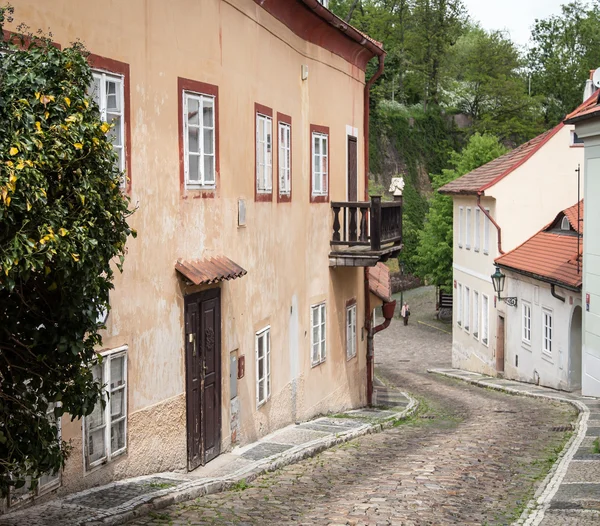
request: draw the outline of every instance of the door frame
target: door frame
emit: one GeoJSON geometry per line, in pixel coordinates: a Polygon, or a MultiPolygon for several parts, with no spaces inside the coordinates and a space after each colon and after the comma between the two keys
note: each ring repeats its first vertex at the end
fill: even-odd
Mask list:
{"type": "Polygon", "coordinates": [[[346,136],[345,147],[346,151],[345,160],[345,171],[346,201],[349,201],[348,173],[349,166],[348,163],[348,157],[349,153],[348,148],[348,137],[352,137],[356,139],[357,145],[357,197],[360,201],[359,190],[359,149],[358,132],[358,128],[353,127],[349,125],[346,125],[346,136]]]}
{"type": "Polygon", "coordinates": [[[204,408],[204,366],[205,354],[201,345],[202,311],[202,302],[217,299],[218,319],[218,333],[215,338],[215,344],[218,350],[215,354],[216,358],[216,403],[217,407],[215,424],[217,435],[217,440],[220,450],[222,418],[222,370],[221,323],[221,288],[213,288],[203,291],[191,293],[184,296],[184,351],[185,373],[186,415],[186,442],[187,464],[188,471],[195,469],[206,464],[206,455],[205,442],[206,434],[204,428],[205,421],[204,408]],[[190,409],[191,399],[189,395],[189,377],[188,342],[189,334],[186,327],[188,307],[189,304],[198,304],[198,319],[197,332],[194,338],[200,358],[200,371],[201,381],[199,406],[200,404],[200,451],[198,452],[200,459],[200,464],[191,468],[193,432],[190,428],[190,409]]]}
{"type": "Polygon", "coordinates": [[[496,335],[496,373],[504,373],[505,369],[505,360],[506,338],[506,317],[504,313],[499,312],[497,316],[496,335]],[[500,334],[502,338],[502,345],[499,349],[498,341],[500,334]]]}

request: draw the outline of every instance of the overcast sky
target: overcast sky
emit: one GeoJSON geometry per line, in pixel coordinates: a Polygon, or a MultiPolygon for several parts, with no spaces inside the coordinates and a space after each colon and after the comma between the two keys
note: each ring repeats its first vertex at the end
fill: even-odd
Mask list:
{"type": "Polygon", "coordinates": [[[484,29],[491,30],[507,30],[512,40],[520,46],[525,46],[529,39],[530,31],[536,19],[546,18],[551,15],[561,13],[560,6],[566,3],[570,0],[463,0],[472,19],[478,20],[484,29]]]}

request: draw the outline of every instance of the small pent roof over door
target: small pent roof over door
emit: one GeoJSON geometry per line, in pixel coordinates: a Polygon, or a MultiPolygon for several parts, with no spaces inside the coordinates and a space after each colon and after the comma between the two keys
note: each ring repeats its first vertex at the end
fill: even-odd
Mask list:
{"type": "Polygon", "coordinates": [[[236,263],[224,256],[218,256],[213,258],[208,258],[200,260],[178,260],[175,266],[177,271],[194,285],[209,284],[213,284],[225,280],[235,279],[246,275],[248,272],[236,263]]]}

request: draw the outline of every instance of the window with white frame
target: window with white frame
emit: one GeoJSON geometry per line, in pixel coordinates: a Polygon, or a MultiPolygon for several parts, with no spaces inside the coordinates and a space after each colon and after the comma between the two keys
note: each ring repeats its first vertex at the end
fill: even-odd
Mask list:
{"type": "Polygon", "coordinates": [[[272,193],[272,118],[257,112],[256,117],[256,177],[257,193],[272,193]]]}
{"type": "Polygon", "coordinates": [[[464,316],[463,314],[464,322],[464,329],[469,333],[470,327],[470,291],[469,287],[465,286],[464,289],[464,316]]]}
{"type": "Polygon", "coordinates": [[[471,247],[471,211],[472,213],[471,207],[467,207],[466,212],[466,242],[465,240],[466,249],[470,249],[471,247]]]}
{"type": "Polygon", "coordinates": [[[474,215],[475,230],[474,245],[474,250],[475,252],[479,252],[480,248],[480,225],[481,221],[480,214],[480,210],[479,208],[475,208],[474,215]]]}
{"type": "MultiPolygon", "coordinates": [[[[125,133],[124,110],[124,80],[122,76],[112,74],[98,71],[94,71],[92,85],[90,89],[92,99],[96,102],[100,110],[100,116],[102,121],[106,122],[111,126],[107,133],[112,143],[114,151],[118,154],[118,167],[120,171],[124,172],[126,168],[125,161],[125,133]]],[[[122,186],[125,187],[125,177],[122,182],[122,186]]]]}
{"type": "Polygon", "coordinates": [[[552,310],[543,307],[542,312],[542,348],[544,352],[551,354],[552,352],[553,321],[552,314],[552,310]]]}
{"type": "Polygon", "coordinates": [[[324,362],[326,358],[326,303],[321,303],[316,305],[311,306],[311,362],[313,366],[324,362]]]}
{"type": "Polygon", "coordinates": [[[531,341],[531,305],[523,300],[522,303],[522,341],[530,345],[531,341]]]}
{"type": "Polygon", "coordinates": [[[479,294],[477,291],[473,291],[473,320],[472,333],[474,338],[479,339],[479,316],[480,318],[479,309],[479,294]]]}
{"type": "Polygon", "coordinates": [[[485,345],[489,345],[489,299],[487,295],[482,294],[481,297],[482,302],[481,313],[481,340],[485,345]]]}
{"type": "Polygon", "coordinates": [[[353,304],[346,307],[346,343],[347,359],[350,359],[356,356],[357,341],[356,318],[356,303],[353,304]]]}
{"type": "Polygon", "coordinates": [[[456,304],[457,302],[456,309],[456,320],[458,325],[461,326],[462,324],[462,284],[458,283],[457,285],[456,304]]]}
{"type": "Polygon", "coordinates": [[[329,7],[329,0],[317,0],[320,4],[327,8],[329,7]]]}
{"type": "Polygon", "coordinates": [[[270,352],[270,326],[256,333],[256,393],[257,407],[261,406],[269,399],[271,392],[271,375],[270,352]]]}
{"type": "Polygon", "coordinates": [[[187,188],[214,188],[216,183],[215,170],[215,97],[207,95],[184,91],[183,118],[184,128],[184,161],[185,183],[187,188]]]}
{"type": "MultiPolygon", "coordinates": [[[[484,213],[484,221],[483,244],[483,252],[485,255],[489,254],[489,235],[490,221],[488,217],[484,213]]],[[[486,212],[489,214],[490,210],[486,208],[486,212]]]]}
{"type": "Polygon", "coordinates": [[[312,183],[312,196],[326,196],[328,193],[328,135],[322,133],[314,132],[312,133],[313,151],[313,164],[312,168],[313,172],[312,183]]]}
{"type": "Polygon", "coordinates": [[[279,135],[278,133],[279,141],[278,165],[279,171],[279,194],[289,196],[291,192],[291,125],[280,121],[278,124],[279,135]]]}
{"type": "Polygon", "coordinates": [[[459,248],[462,248],[463,244],[463,221],[464,209],[461,205],[461,207],[459,207],[458,228],[458,244],[459,248]]]}
{"type": "Polygon", "coordinates": [[[90,469],[107,462],[126,451],[127,443],[126,439],[127,425],[127,347],[122,347],[102,354],[102,362],[94,366],[93,371],[94,378],[104,387],[104,393],[106,404],[104,409],[100,400],[96,405],[92,413],[84,418],[84,441],[86,469],[90,469]]]}

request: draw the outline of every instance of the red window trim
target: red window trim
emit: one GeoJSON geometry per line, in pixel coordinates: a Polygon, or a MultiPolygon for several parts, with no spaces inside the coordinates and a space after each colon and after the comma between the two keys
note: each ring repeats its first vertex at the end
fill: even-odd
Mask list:
{"type": "Polygon", "coordinates": [[[329,127],[310,124],[310,134],[309,138],[310,144],[310,183],[309,194],[311,203],[325,203],[329,202],[330,186],[330,138],[329,127]],[[327,188],[327,195],[322,195],[314,196],[312,192],[313,188],[314,165],[313,156],[313,133],[319,133],[327,135],[328,139],[328,145],[327,188]]]}
{"type": "Polygon", "coordinates": [[[91,68],[105,71],[109,73],[119,74],[123,76],[124,107],[125,133],[125,170],[127,181],[125,188],[126,193],[130,194],[132,186],[131,151],[131,125],[130,82],[130,68],[129,64],[112,59],[93,54],[88,55],[88,62],[91,68]]]}
{"type": "Polygon", "coordinates": [[[292,161],[293,157],[292,148],[292,139],[293,135],[292,124],[292,120],[291,116],[277,112],[277,120],[276,124],[277,128],[277,178],[277,202],[282,203],[291,202],[292,198],[293,185],[292,182],[292,161]],[[287,124],[290,126],[290,191],[289,195],[282,195],[279,190],[279,122],[287,124]]]}
{"type": "MultiPolygon", "coordinates": [[[[271,192],[268,193],[264,192],[259,193],[258,189],[257,170],[258,166],[257,151],[257,142],[256,129],[257,115],[260,114],[270,117],[273,122],[273,109],[255,102],[254,125],[254,144],[255,156],[254,179],[254,192],[255,202],[272,202],[273,192],[273,180],[272,185],[271,192]]],[[[274,148],[275,141],[273,139],[273,125],[272,123],[272,150],[274,148]]],[[[272,154],[272,159],[276,159],[276,156],[272,154]]],[[[273,177],[273,165],[272,167],[272,179],[273,177]]]]}
{"type": "Polygon", "coordinates": [[[194,199],[201,198],[215,198],[218,194],[220,190],[220,161],[219,138],[219,105],[218,86],[194,80],[178,77],[177,82],[178,110],[179,159],[180,169],[180,189],[183,199],[187,199],[190,194],[194,199]],[[183,95],[185,91],[212,96],[214,97],[215,127],[215,189],[204,190],[202,189],[187,189],[185,185],[185,154],[184,150],[185,146],[184,133],[183,108],[183,95]]]}

